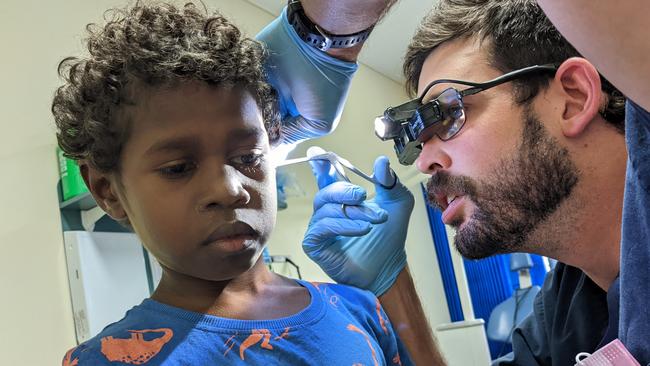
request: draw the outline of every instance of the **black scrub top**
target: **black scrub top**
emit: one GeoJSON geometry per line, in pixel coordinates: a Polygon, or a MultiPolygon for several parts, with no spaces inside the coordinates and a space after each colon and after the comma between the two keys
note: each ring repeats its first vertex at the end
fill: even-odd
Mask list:
{"type": "Polygon", "coordinates": [[[548,274],[541,291],[536,295],[532,314],[516,327],[512,337],[513,352],[493,362],[493,366],[519,365],[523,366],[536,365],[575,365],[575,355],[581,352],[592,353],[601,346],[616,338],[618,323],[618,278],[607,292],[594,283],[587,275],[578,268],[558,263],[553,271],[548,274]],[[610,316],[613,321],[608,330],[610,316]],[[608,308],[612,310],[610,315],[608,308]]]}

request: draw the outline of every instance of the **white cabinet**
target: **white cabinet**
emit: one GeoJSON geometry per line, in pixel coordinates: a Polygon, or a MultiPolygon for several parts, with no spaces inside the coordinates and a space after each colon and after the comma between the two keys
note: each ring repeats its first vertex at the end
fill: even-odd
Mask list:
{"type": "Polygon", "coordinates": [[[80,343],[96,335],[106,326],[121,319],[128,310],[150,296],[150,293],[159,280],[160,268],[154,259],[150,261],[135,233],[73,231],[64,231],[65,250],[77,340],[80,343]]]}
{"type": "Polygon", "coordinates": [[[434,331],[441,350],[449,366],[485,366],[490,365],[490,354],[484,327],[484,322],[481,318],[439,325],[434,331]]]}

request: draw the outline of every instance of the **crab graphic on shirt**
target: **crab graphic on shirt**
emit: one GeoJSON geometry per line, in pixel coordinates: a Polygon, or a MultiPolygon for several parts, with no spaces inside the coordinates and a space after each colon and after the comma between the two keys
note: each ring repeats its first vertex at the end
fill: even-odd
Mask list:
{"type": "Polygon", "coordinates": [[[164,345],[168,343],[173,337],[173,331],[168,328],[162,328],[158,329],[128,330],[132,337],[124,339],[116,338],[112,336],[108,336],[101,339],[101,353],[105,356],[107,360],[114,362],[116,361],[136,365],[140,365],[146,363],[160,352],[164,345]],[[163,333],[160,337],[149,340],[144,340],[144,334],[148,333],[163,333]]]}

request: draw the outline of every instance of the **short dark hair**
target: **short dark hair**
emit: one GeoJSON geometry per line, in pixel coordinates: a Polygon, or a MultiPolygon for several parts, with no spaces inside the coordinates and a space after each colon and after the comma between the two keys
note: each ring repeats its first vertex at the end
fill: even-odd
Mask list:
{"type": "Polygon", "coordinates": [[[130,123],[122,111],[123,106],[133,104],[136,92],[144,88],[156,88],[173,87],[179,83],[197,81],[216,87],[241,88],[251,93],[260,109],[271,143],[278,143],[280,119],[277,109],[277,93],[267,81],[264,66],[267,54],[261,43],[242,36],[238,28],[217,12],[208,15],[207,10],[192,3],[179,7],[170,4],[137,2],[134,6],[124,9],[111,9],[104,14],[105,25],[90,24],[86,27],[88,32],[87,46],[89,55],[85,57],[68,57],[59,64],[59,73],[66,81],[55,93],[51,109],[56,122],[58,143],[67,156],[76,160],[85,160],[101,171],[108,172],[119,170],[119,160],[123,146],[128,138],[130,123]]]}
{"type": "MultiPolygon", "coordinates": [[[[569,58],[582,56],[566,40],[552,24],[534,0],[441,0],[421,22],[408,47],[403,66],[407,91],[411,96],[417,93],[418,80],[425,60],[432,51],[443,42],[475,36],[482,42],[486,40],[489,59],[492,66],[504,73],[525,67],[540,64],[560,63],[569,58]]],[[[601,115],[622,133],[624,131],[625,96],[601,76],[602,89],[608,96],[607,104],[601,115]]],[[[550,78],[548,74],[514,81],[515,100],[521,104],[527,103],[548,85],[550,78]]]]}

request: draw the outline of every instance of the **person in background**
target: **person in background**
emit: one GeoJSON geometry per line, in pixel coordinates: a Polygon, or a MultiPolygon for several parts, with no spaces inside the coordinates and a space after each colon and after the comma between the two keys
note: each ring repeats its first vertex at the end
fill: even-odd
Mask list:
{"type": "Polygon", "coordinates": [[[267,26],[255,38],[264,43],[270,53],[266,66],[270,84],[274,86],[279,94],[279,107],[281,115],[282,146],[275,148],[285,154],[298,143],[332,133],[338,124],[348,94],[352,79],[358,69],[358,56],[373,28],[398,0],[365,0],[352,2],[339,0],[328,1],[310,0],[291,0],[278,17],[267,26]],[[346,14],[342,18],[336,14],[346,14]]]}

